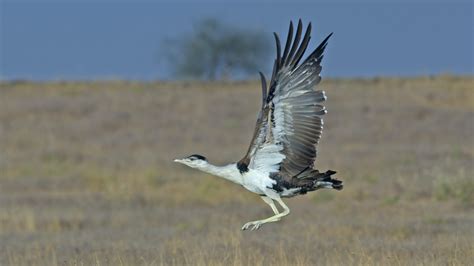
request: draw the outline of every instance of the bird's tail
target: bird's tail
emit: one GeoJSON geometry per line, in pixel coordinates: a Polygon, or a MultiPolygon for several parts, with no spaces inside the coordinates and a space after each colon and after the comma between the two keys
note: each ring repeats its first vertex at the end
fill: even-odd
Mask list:
{"type": "Polygon", "coordinates": [[[314,179],[314,189],[326,188],[330,188],[338,190],[342,190],[343,188],[343,182],[334,178],[330,177],[337,172],[336,171],[330,170],[329,170],[323,173],[318,173],[313,177],[314,179]]]}
{"type": "Polygon", "coordinates": [[[337,179],[330,177],[336,173],[336,171],[330,170],[322,173],[317,170],[308,167],[308,168],[298,174],[295,178],[300,179],[299,187],[302,187],[303,189],[302,193],[304,194],[308,191],[312,191],[323,188],[330,188],[338,190],[342,190],[343,186],[343,182],[337,179]]]}

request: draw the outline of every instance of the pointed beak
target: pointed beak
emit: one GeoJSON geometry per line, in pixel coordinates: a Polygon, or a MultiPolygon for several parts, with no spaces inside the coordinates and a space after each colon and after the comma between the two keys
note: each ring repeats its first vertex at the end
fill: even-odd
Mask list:
{"type": "Polygon", "coordinates": [[[184,161],[181,159],[174,159],[174,162],[177,162],[180,163],[184,161]]]}

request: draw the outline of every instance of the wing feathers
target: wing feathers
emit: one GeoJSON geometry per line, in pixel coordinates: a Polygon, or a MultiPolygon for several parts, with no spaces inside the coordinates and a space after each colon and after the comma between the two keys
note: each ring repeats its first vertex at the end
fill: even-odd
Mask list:
{"type": "Polygon", "coordinates": [[[285,46],[283,55],[282,60],[282,62],[285,62],[288,54],[291,43],[293,36],[293,24],[290,20],[289,32],[288,30],[287,40],[285,46]]]}
{"type": "Polygon", "coordinates": [[[303,65],[308,62],[316,59],[317,61],[321,61],[323,56],[323,53],[327,45],[329,39],[333,34],[334,33],[330,33],[320,44],[308,57],[302,64],[303,65]]]}
{"type": "Polygon", "coordinates": [[[310,39],[311,27],[311,23],[309,23],[304,37],[302,43],[300,47],[296,53],[290,65],[291,66],[293,67],[297,65],[307,48],[310,39]]]}
{"type": "Polygon", "coordinates": [[[287,60],[283,63],[286,67],[287,64],[288,66],[291,61],[295,52],[298,47],[301,36],[302,28],[302,23],[300,19],[298,23],[296,35],[287,60]]]}
{"type": "Polygon", "coordinates": [[[261,72],[259,72],[260,77],[261,79],[262,95],[262,110],[264,107],[266,102],[267,94],[267,86],[266,79],[263,73],[261,72]]]}
{"type": "Polygon", "coordinates": [[[279,171],[279,176],[293,177],[312,168],[317,154],[316,145],[320,140],[323,127],[322,116],[327,112],[322,103],[327,99],[323,90],[314,90],[315,86],[320,82],[321,62],[325,48],[332,33],[327,36],[318,46],[303,62],[299,64],[309,44],[312,27],[309,23],[301,40],[303,26],[301,20],[299,20],[295,36],[293,36],[293,23],[290,22],[286,43],[282,54],[280,40],[278,34],[274,33],[276,48],[276,58],[274,62],[273,71],[268,94],[265,77],[260,72],[262,87],[262,109],[260,113],[251,146],[246,156],[241,161],[247,162],[250,168],[264,169],[270,173],[279,171]]]}
{"type": "Polygon", "coordinates": [[[277,57],[275,62],[277,70],[278,69],[279,69],[281,65],[281,46],[279,38],[277,33],[274,32],[274,36],[276,44],[277,53],[277,57]]]}

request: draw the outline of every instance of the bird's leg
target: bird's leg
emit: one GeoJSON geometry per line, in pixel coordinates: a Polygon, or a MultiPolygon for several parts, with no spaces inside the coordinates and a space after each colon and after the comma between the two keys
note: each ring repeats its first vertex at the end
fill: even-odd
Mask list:
{"type": "Polygon", "coordinates": [[[245,224],[242,228],[242,230],[246,230],[247,229],[251,226],[253,226],[251,230],[255,230],[259,228],[261,225],[266,223],[279,221],[281,218],[289,214],[290,210],[283,201],[279,198],[275,199],[283,208],[285,210],[281,213],[278,213],[278,210],[273,202],[274,201],[270,198],[266,197],[262,197],[263,200],[272,207],[272,209],[275,213],[275,215],[270,217],[266,219],[249,222],[245,224]]]}
{"type": "Polygon", "coordinates": [[[272,199],[266,196],[262,196],[261,198],[266,202],[264,203],[267,203],[272,209],[275,215],[279,214],[279,212],[274,203],[272,199]]]}
{"type": "MultiPolygon", "coordinates": [[[[272,199],[266,196],[261,196],[261,199],[271,207],[275,215],[279,214],[279,212],[272,199]]],[[[254,225],[254,226],[264,220],[258,220],[256,221],[252,221],[245,224],[242,228],[242,230],[246,230],[247,229],[252,225],[254,225]]],[[[278,219],[279,221],[279,218],[278,219]]]]}

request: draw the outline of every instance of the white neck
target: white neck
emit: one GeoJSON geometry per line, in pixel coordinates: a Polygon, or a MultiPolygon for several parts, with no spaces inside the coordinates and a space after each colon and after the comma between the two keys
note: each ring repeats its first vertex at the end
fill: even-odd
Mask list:
{"type": "Polygon", "coordinates": [[[196,168],[204,172],[206,172],[213,175],[218,176],[238,184],[242,184],[242,176],[239,171],[236,165],[236,163],[229,164],[224,166],[216,166],[209,163],[206,163],[201,166],[197,167],[196,168]]]}

